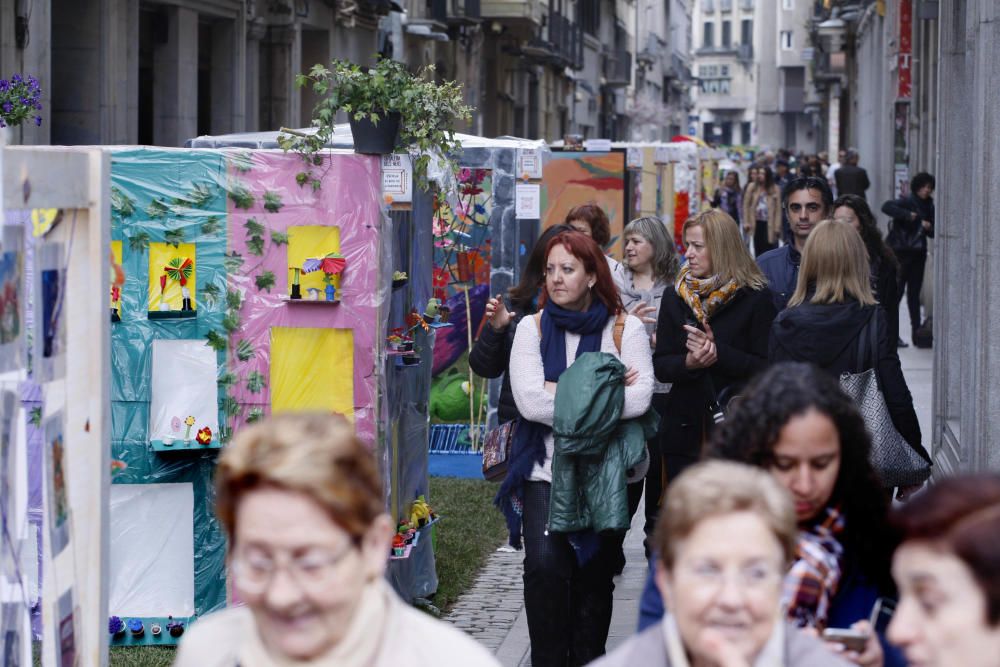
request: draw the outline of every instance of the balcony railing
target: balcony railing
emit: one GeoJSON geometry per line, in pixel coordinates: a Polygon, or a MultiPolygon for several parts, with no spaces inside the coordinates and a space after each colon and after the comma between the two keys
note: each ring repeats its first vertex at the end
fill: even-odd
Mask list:
{"type": "Polygon", "coordinates": [[[575,69],[581,69],[583,65],[583,47],[582,30],[580,24],[573,22],[567,17],[556,11],[550,11],[548,23],[548,40],[551,45],[554,56],[558,64],[575,69]]]}
{"type": "Polygon", "coordinates": [[[631,84],[632,66],[632,60],[631,53],[623,49],[607,50],[603,56],[603,74],[605,81],[605,85],[612,87],[625,87],[631,84]]]}
{"type": "Polygon", "coordinates": [[[746,62],[753,62],[753,48],[752,44],[739,44],[738,47],[738,51],[737,56],[739,61],[746,62]]]}
{"type": "Polygon", "coordinates": [[[448,0],[449,5],[449,9],[447,18],[449,23],[456,24],[471,24],[478,23],[481,19],[481,0],[448,0]]]}

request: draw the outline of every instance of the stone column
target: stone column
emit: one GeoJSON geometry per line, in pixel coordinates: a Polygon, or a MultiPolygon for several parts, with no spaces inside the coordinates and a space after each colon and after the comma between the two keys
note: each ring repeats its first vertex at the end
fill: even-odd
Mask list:
{"type": "Polygon", "coordinates": [[[245,63],[243,72],[244,84],[244,131],[256,131],[264,129],[260,123],[262,99],[260,86],[262,61],[262,41],[266,34],[266,27],[260,19],[246,21],[245,63]]]}
{"type": "Polygon", "coordinates": [[[198,28],[198,12],[180,7],[164,7],[167,35],[165,44],[157,44],[154,50],[154,89],[153,93],[154,117],[154,144],[164,146],[179,146],[197,134],[198,28]]]}

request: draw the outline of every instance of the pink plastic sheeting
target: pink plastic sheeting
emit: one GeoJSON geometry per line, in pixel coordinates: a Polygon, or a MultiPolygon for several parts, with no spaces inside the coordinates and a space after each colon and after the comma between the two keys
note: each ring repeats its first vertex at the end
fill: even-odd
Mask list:
{"type": "MultiPolygon", "coordinates": [[[[227,256],[237,253],[244,262],[238,270],[230,271],[230,289],[241,291],[240,326],[229,338],[229,367],[240,380],[230,388],[237,403],[251,409],[241,412],[234,426],[237,431],[256,406],[266,415],[270,413],[270,344],[272,327],[332,328],[353,330],[354,353],[353,366],[354,416],[357,435],[373,445],[377,435],[376,403],[378,380],[376,369],[377,350],[383,345],[384,325],[379,316],[380,305],[386,302],[390,284],[380,277],[380,263],[388,266],[391,281],[391,262],[382,255],[380,233],[384,225],[379,159],[350,153],[326,155],[324,164],[313,169],[322,176],[322,186],[318,191],[296,184],[296,175],[304,169],[298,156],[260,151],[230,153],[228,176],[230,193],[240,186],[253,195],[253,204],[248,208],[237,208],[238,197],[229,196],[228,209],[230,229],[227,256]],[[291,280],[288,261],[288,244],[273,241],[272,233],[287,234],[291,226],[333,225],[340,228],[340,252],[346,259],[346,267],[340,277],[339,305],[333,306],[287,302],[291,280]],[[265,228],[262,257],[254,254],[260,245],[246,225],[252,219],[265,228]],[[255,371],[269,379],[261,390],[251,391],[245,381],[255,371]],[[244,362],[237,357],[242,340],[252,346],[252,356],[244,362]],[[256,282],[269,271],[274,276],[274,286],[261,288],[256,282]]],[[[339,380],[331,376],[331,385],[339,380]]]]}

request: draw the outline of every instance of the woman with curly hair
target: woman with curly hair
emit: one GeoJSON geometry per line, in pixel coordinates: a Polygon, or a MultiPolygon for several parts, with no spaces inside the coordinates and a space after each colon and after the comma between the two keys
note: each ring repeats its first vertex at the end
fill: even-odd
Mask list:
{"type": "Polygon", "coordinates": [[[835,200],[833,207],[835,220],[848,223],[859,232],[866,248],[870,265],[873,289],[876,297],[886,312],[890,341],[896,340],[899,347],[907,347],[898,336],[899,312],[896,306],[898,299],[898,283],[899,263],[894,253],[882,238],[875,218],[866,200],[862,197],[855,195],[843,195],[835,200]]]}
{"type": "MultiPolygon", "coordinates": [[[[845,658],[865,667],[906,664],[866,622],[877,599],[896,595],[890,573],[891,556],[896,541],[887,521],[888,500],[869,461],[870,436],[853,400],[841,390],[836,380],[818,368],[801,362],[776,364],[753,380],[734,404],[722,425],[714,431],[705,457],[737,461],[767,469],[793,496],[799,531],[796,559],[785,578],[782,603],[792,624],[818,629],[851,627],[869,635],[863,652],[844,651],[845,658]]],[[[655,621],[655,600],[644,595],[641,624],[655,621]]]]}

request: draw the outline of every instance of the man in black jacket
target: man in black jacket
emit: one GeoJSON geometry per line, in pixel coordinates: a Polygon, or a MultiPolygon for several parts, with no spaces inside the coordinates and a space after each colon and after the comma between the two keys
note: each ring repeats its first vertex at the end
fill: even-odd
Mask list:
{"type": "Polygon", "coordinates": [[[818,223],[830,215],[833,201],[832,193],[824,177],[797,177],[788,182],[782,191],[782,206],[791,225],[792,243],[765,253],[757,258],[757,263],[767,279],[774,299],[775,308],[779,312],[784,310],[796,287],[802,250],[811,231],[818,223]]]}
{"type": "Polygon", "coordinates": [[[898,296],[900,303],[905,289],[912,330],[916,331],[921,326],[920,295],[924,276],[927,254],[927,238],[934,238],[935,212],[932,196],[935,186],[935,179],[930,173],[920,172],[911,181],[909,194],[883,203],[882,212],[892,217],[887,242],[895,254],[900,264],[898,296]]]}
{"type": "Polygon", "coordinates": [[[838,193],[839,196],[851,194],[864,198],[867,190],[871,185],[866,170],[858,166],[859,156],[857,150],[851,149],[846,152],[846,164],[842,165],[834,174],[838,193]]]}

